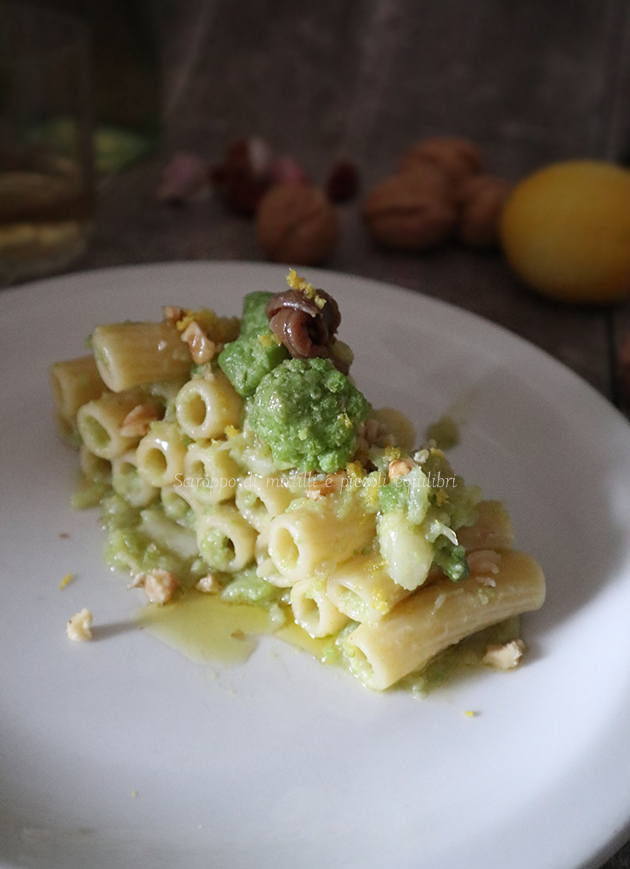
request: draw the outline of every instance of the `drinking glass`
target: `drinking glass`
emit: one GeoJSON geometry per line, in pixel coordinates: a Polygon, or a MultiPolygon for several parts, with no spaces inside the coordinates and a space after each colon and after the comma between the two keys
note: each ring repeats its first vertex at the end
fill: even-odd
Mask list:
{"type": "Polygon", "coordinates": [[[0,3],[0,286],[61,270],[84,251],[93,211],[94,197],[89,40],[87,29],[81,20],[26,3],[0,3]]]}

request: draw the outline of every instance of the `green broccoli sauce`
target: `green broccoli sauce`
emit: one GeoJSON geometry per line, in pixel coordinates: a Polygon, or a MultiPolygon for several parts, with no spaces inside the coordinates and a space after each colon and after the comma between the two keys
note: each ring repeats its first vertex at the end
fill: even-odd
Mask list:
{"type": "Polygon", "coordinates": [[[240,336],[258,335],[270,330],[266,310],[267,305],[274,294],[270,292],[260,291],[256,291],[245,295],[243,301],[243,310],[240,331],[240,336]]]}
{"type": "Polygon", "coordinates": [[[289,352],[270,329],[265,307],[274,294],[266,292],[253,292],[244,297],[243,312],[239,337],[234,341],[227,344],[218,357],[218,364],[241,397],[248,397],[253,395],[262,378],[285,359],[289,358],[289,352]]]}
{"type": "Polygon", "coordinates": [[[224,587],[220,597],[227,602],[237,604],[248,604],[256,606],[268,606],[279,598],[283,590],[271,584],[257,576],[255,566],[243,571],[224,587]]]}
{"type": "Polygon", "coordinates": [[[268,329],[268,332],[239,337],[236,341],[227,344],[218,357],[218,364],[232,384],[240,396],[247,397],[253,395],[261,380],[271,371],[285,359],[289,357],[288,351],[268,329]]]}
{"type": "Polygon", "coordinates": [[[290,359],[283,362],[261,381],[250,404],[249,421],[257,436],[269,445],[275,463],[281,469],[296,468],[303,471],[335,472],[348,463],[356,450],[358,425],[366,419],[370,406],[362,394],[326,358],[290,359]]]}
{"type": "Polygon", "coordinates": [[[395,479],[380,487],[378,492],[379,508],[384,513],[400,510],[405,513],[411,523],[420,524],[426,515],[432,491],[430,487],[429,480],[421,467],[414,467],[409,473],[395,479]]]}
{"type": "Polygon", "coordinates": [[[434,562],[451,580],[456,581],[463,579],[469,575],[469,570],[466,558],[466,552],[463,546],[454,544],[446,536],[441,536],[435,541],[434,548],[434,562]]]}
{"type": "Polygon", "coordinates": [[[111,567],[133,575],[140,573],[146,573],[158,568],[174,573],[178,577],[183,588],[189,588],[200,578],[207,573],[207,567],[197,555],[187,556],[178,553],[167,543],[147,533],[146,527],[151,527],[149,523],[143,524],[143,516],[152,511],[153,526],[159,530],[161,526],[166,529],[172,528],[175,533],[184,528],[165,515],[161,507],[157,506],[148,511],[133,507],[116,494],[108,494],[101,502],[102,518],[106,531],[106,537],[104,549],[104,561],[111,567]],[[161,518],[161,524],[155,520],[161,518]]]}

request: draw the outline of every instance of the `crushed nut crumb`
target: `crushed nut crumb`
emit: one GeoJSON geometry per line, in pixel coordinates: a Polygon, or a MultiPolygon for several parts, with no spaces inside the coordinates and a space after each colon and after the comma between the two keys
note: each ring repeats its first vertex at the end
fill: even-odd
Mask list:
{"type": "Polygon", "coordinates": [[[139,587],[143,588],[150,603],[165,604],[173,598],[179,587],[179,580],[174,574],[159,568],[157,568],[148,573],[139,573],[128,587],[129,589],[139,587]]]}
{"type": "Polygon", "coordinates": [[[205,333],[196,321],[192,321],[182,333],[181,339],[187,343],[189,347],[193,361],[198,364],[208,363],[214,357],[216,350],[216,344],[205,333]]]}
{"type": "Polygon", "coordinates": [[[200,579],[196,584],[195,587],[198,591],[205,593],[214,594],[219,593],[222,589],[222,585],[218,579],[211,573],[200,579]]]}
{"type": "Polygon", "coordinates": [[[484,663],[496,669],[505,670],[515,669],[519,664],[526,649],[525,643],[520,638],[508,642],[504,644],[492,644],[487,647],[483,660],[484,663]]]}
{"type": "Polygon", "coordinates": [[[411,461],[407,459],[398,459],[389,463],[388,472],[389,479],[392,480],[408,474],[412,469],[413,465],[411,461]]]}
{"type": "Polygon", "coordinates": [[[76,642],[82,642],[92,640],[91,624],[92,626],[93,616],[91,612],[84,607],[82,610],[71,617],[66,626],[66,632],[69,639],[76,642]]]}
{"type": "Polygon", "coordinates": [[[176,324],[183,316],[184,312],[182,308],[178,306],[167,305],[162,307],[163,317],[164,321],[168,323],[176,324]]]}
{"type": "Polygon", "coordinates": [[[151,423],[159,419],[158,407],[154,404],[148,403],[135,406],[124,419],[119,432],[125,437],[143,437],[148,433],[151,423]]]}

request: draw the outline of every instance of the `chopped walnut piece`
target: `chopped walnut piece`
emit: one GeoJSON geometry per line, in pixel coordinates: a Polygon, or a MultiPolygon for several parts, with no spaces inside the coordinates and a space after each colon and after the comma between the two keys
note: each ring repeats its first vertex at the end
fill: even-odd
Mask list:
{"type": "Polygon", "coordinates": [[[151,423],[158,420],[160,416],[157,406],[153,404],[149,403],[136,406],[127,414],[123,421],[120,432],[125,437],[144,437],[148,432],[151,423]]]}
{"type": "Polygon", "coordinates": [[[390,480],[396,479],[396,478],[407,475],[411,471],[413,466],[412,462],[406,459],[399,459],[389,463],[388,470],[388,475],[390,480]]]}
{"type": "Polygon", "coordinates": [[[519,638],[508,642],[504,644],[492,644],[487,647],[483,660],[484,663],[497,669],[504,670],[514,669],[518,666],[526,649],[525,643],[519,638]]]}
{"type": "Polygon", "coordinates": [[[84,607],[82,610],[71,617],[66,626],[66,632],[69,639],[76,642],[88,641],[92,639],[91,625],[93,620],[93,616],[91,612],[84,607]]]}
{"type": "Polygon", "coordinates": [[[128,588],[142,587],[146,594],[149,602],[161,604],[166,603],[172,599],[179,587],[179,580],[174,574],[159,568],[157,568],[148,573],[141,573],[136,576],[128,588]]]}
{"type": "Polygon", "coordinates": [[[222,586],[219,580],[212,574],[208,574],[203,577],[196,583],[195,587],[199,592],[214,594],[218,593],[222,590],[222,586]]]}
{"type": "Polygon", "coordinates": [[[181,339],[188,344],[193,361],[198,364],[208,363],[216,353],[216,344],[205,333],[196,321],[192,321],[182,333],[181,339]]]}
{"type": "Polygon", "coordinates": [[[183,309],[178,306],[167,305],[162,307],[163,317],[164,322],[175,324],[183,317],[184,313],[183,309]]]}

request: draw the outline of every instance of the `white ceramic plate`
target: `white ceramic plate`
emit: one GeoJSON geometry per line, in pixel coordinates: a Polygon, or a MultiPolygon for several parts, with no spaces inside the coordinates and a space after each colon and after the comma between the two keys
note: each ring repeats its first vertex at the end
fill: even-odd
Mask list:
{"type": "Polygon", "coordinates": [[[306,272],[339,299],[342,315],[341,336],[356,350],[355,379],[374,405],[400,406],[420,429],[455,404],[466,409],[468,422],[453,461],[468,480],[481,482],[487,495],[504,499],[513,513],[519,546],[540,559],[548,575],[548,602],[541,612],[525,618],[525,634],[531,649],[526,665],[509,675],[489,672],[418,701],[405,694],[373,694],[342,671],[322,667],[305,654],[271,639],[263,640],[249,663],[234,669],[197,665],[132,626],[137,599],[101,562],[102,536],[95,511],[74,514],[68,506],[76,457],[55,438],[47,382],[49,363],[83,353],[83,341],[96,323],[161,317],[161,304],[211,305],[224,314],[238,311],[244,291],[283,287],[284,269],[257,265],[199,263],[95,272],[26,286],[0,295],[1,418],[0,665],[0,859],[2,867],[201,869],[368,869],[426,867],[433,869],[565,869],[600,865],[629,832],[630,804],[630,629],[630,427],[606,401],[562,366],[516,337],[461,310],[392,287],[333,273],[306,272]],[[72,644],[65,636],[65,620],[84,605],[94,612],[99,640],[90,644],[72,644]],[[58,583],[70,571],[75,580],[61,592],[58,583]]]}

